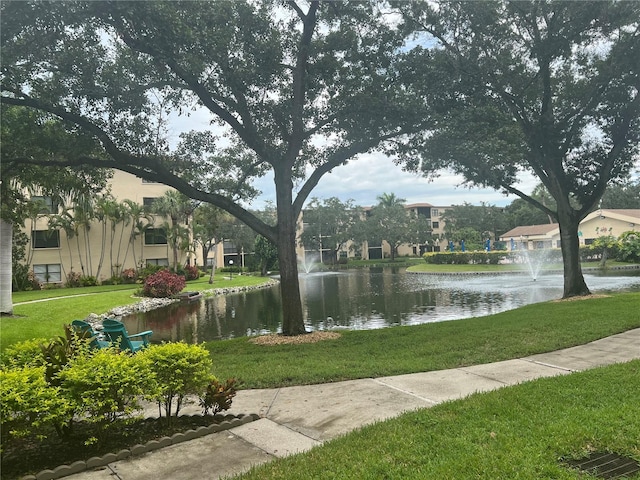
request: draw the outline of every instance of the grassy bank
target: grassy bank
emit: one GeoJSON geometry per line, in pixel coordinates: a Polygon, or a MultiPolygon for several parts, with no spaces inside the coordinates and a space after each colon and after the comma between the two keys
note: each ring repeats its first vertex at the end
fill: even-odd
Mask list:
{"type": "Polygon", "coordinates": [[[207,347],[212,354],[215,374],[221,378],[236,377],[248,388],[265,388],[289,385],[309,384],[452,368],[510,359],[580,344],[640,326],[640,293],[626,293],[605,297],[598,297],[572,301],[558,301],[535,304],[489,316],[415,326],[390,328],[366,331],[343,331],[341,338],[312,344],[265,346],[253,344],[246,338],[207,343],[207,347]]]}
{"type": "Polygon", "coordinates": [[[640,460],[638,445],[640,426],[640,409],[637,380],[640,375],[640,360],[561,377],[547,378],[483,394],[476,394],[464,399],[405,414],[397,418],[366,427],[303,454],[277,460],[238,477],[244,479],[486,479],[579,479],[588,477],[565,466],[563,460],[581,458],[592,451],[613,452],[640,460]]]}
{"type": "MultiPolygon", "coordinates": [[[[68,324],[75,319],[82,319],[91,313],[103,314],[115,307],[136,303],[141,300],[133,294],[141,287],[137,285],[106,285],[80,288],[66,288],[36,291],[14,292],[12,296],[14,305],[14,317],[3,317],[0,326],[0,352],[9,345],[20,341],[35,338],[49,338],[63,334],[63,325],[68,324]]],[[[185,290],[205,291],[214,288],[242,287],[258,285],[268,281],[268,278],[234,274],[232,279],[228,275],[217,273],[213,285],[208,283],[208,276],[187,283],[185,290]]]]}

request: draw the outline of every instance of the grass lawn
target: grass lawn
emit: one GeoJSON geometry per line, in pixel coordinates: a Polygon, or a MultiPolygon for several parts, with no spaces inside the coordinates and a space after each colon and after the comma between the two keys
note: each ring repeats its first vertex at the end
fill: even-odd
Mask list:
{"type": "Polygon", "coordinates": [[[323,341],[313,344],[267,346],[252,344],[247,337],[207,343],[214,362],[214,373],[220,378],[237,377],[246,388],[267,388],[290,385],[308,384],[445,369],[510,359],[586,343],[593,340],[640,326],[640,293],[635,292],[573,301],[557,301],[535,304],[489,316],[414,326],[396,327],[366,331],[343,331],[340,339],[323,341]]]}
{"type": "Polygon", "coordinates": [[[640,460],[640,408],[638,379],[640,375],[640,361],[606,367],[566,376],[542,379],[478,395],[405,414],[394,419],[368,426],[305,453],[272,462],[239,477],[243,479],[477,479],[576,479],[597,478],[581,474],[563,465],[563,459],[579,459],[593,451],[613,452],[640,460]]]}
{"type": "MultiPolygon", "coordinates": [[[[413,412],[356,431],[305,453],[272,462],[240,477],[248,479],[282,478],[353,479],[573,479],[588,478],[561,465],[563,458],[578,458],[593,450],[605,450],[640,459],[640,360],[566,376],[542,379],[413,412]]],[[[244,338],[207,343],[218,378],[237,377],[245,388],[264,388],[315,383],[444,369],[510,359],[585,343],[640,326],[640,292],[576,300],[540,303],[489,316],[429,324],[367,331],[344,331],[339,339],[301,345],[260,346],[244,338]]],[[[20,318],[3,318],[0,330],[3,347],[16,341],[61,334],[62,323],[138,300],[131,297],[132,289],[114,290],[112,286],[99,289],[74,289],[64,293],[89,293],[93,295],[64,298],[14,307],[20,318]]],[[[233,277],[233,282],[219,274],[213,287],[240,286],[240,282],[265,281],[254,277],[233,277]]],[[[185,290],[205,290],[212,288],[205,278],[188,284],[185,290]]],[[[44,295],[50,292],[25,292],[44,295]]]]}

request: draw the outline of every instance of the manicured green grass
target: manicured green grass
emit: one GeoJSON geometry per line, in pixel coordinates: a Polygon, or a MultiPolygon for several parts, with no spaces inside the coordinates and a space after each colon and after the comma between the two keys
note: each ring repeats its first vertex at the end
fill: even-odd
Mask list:
{"type": "MultiPolygon", "coordinates": [[[[106,285],[97,287],[67,288],[13,293],[14,317],[3,317],[0,323],[0,351],[4,350],[7,346],[20,341],[36,338],[51,338],[63,334],[63,325],[68,324],[75,319],[84,319],[89,313],[103,314],[115,307],[136,303],[141,299],[132,295],[140,288],[140,285],[106,285]],[[50,299],[42,302],[19,304],[23,302],[31,302],[44,299],[50,299]]],[[[205,291],[214,288],[236,287],[257,285],[266,282],[268,278],[234,274],[231,280],[228,275],[217,273],[213,285],[208,283],[208,276],[187,283],[185,290],[205,291]]]]}
{"type": "Polygon", "coordinates": [[[490,316],[413,326],[364,331],[343,331],[340,339],[323,341],[313,344],[266,346],[253,344],[246,338],[207,343],[214,362],[214,373],[220,378],[237,377],[246,388],[266,388],[290,385],[308,384],[445,369],[510,359],[586,343],[593,340],[640,326],[640,293],[625,293],[602,298],[590,298],[582,300],[538,303],[490,316]]]}
{"type": "Polygon", "coordinates": [[[468,398],[405,414],[397,418],[366,427],[305,453],[272,462],[239,477],[243,479],[466,479],[577,479],[592,478],[564,466],[562,460],[569,458],[578,459],[593,451],[610,451],[639,460],[640,408],[638,382],[640,375],[640,360],[560,377],[547,378],[487,393],[473,395],[468,398]]]}

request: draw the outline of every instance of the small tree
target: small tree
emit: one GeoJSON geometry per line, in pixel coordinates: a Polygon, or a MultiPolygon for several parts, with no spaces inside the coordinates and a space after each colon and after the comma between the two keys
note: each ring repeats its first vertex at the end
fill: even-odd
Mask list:
{"type": "Polygon", "coordinates": [[[404,243],[421,243],[430,238],[431,230],[425,217],[406,210],[403,203],[405,200],[392,194],[385,194],[378,197],[379,203],[372,210],[365,223],[365,231],[368,239],[377,239],[386,240],[391,248],[391,261],[395,261],[398,247],[404,243]]]}
{"type": "Polygon", "coordinates": [[[276,246],[270,241],[261,235],[257,235],[254,244],[254,254],[260,265],[261,276],[266,276],[268,270],[274,266],[277,262],[278,254],[276,246]]]}
{"type": "Polygon", "coordinates": [[[175,400],[175,416],[179,415],[184,399],[187,394],[202,395],[208,385],[214,378],[211,372],[212,366],[211,355],[202,345],[189,345],[182,342],[158,345],[152,345],[136,356],[144,358],[151,367],[159,388],[155,397],[159,407],[163,407],[168,422],[170,425],[175,400]]]}

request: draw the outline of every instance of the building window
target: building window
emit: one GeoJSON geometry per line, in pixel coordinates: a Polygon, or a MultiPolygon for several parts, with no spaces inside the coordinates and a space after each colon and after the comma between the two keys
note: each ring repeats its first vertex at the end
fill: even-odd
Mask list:
{"type": "Polygon", "coordinates": [[[147,208],[152,208],[157,199],[157,197],[143,197],[143,206],[147,208]]]}
{"type": "Polygon", "coordinates": [[[169,266],[169,263],[167,258],[159,258],[155,259],[147,259],[146,261],[147,265],[167,266],[169,266]]]}
{"type": "Polygon", "coordinates": [[[145,231],[145,245],[167,245],[167,239],[166,230],[163,228],[152,228],[145,231]]]}
{"type": "Polygon", "coordinates": [[[34,249],[47,248],[59,248],[60,244],[60,238],[58,230],[37,230],[33,232],[32,241],[32,246],[34,249]]]}
{"type": "Polygon", "coordinates": [[[434,217],[438,217],[439,215],[438,209],[431,209],[431,216],[434,217]]]}
{"type": "Polygon", "coordinates": [[[158,182],[150,180],[149,180],[142,178],[142,183],[153,184],[157,184],[158,182]]]}
{"type": "Polygon", "coordinates": [[[47,214],[58,213],[59,204],[53,200],[51,196],[32,196],[30,200],[32,203],[41,205],[40,206],[39,214],[47,214]]]}
{"type": "Polygon", "coordinates": [[[437,229],[439,228],[439,221],[433,221],[432,224],[432,228],[437,229]]]}
{"type": "Polygon", "coordinates": [[[238,252],[236,247],[235,244],[225,240],[223,243],[223,250],[225,255],[232,254],[237,254],[238,252]]]}
{"type": "Polygon", "coordinates": [[[40,264],[38,265],[33,265],[33,271],[35,276],[40,282],[47,283],[56,283],[61,282],[61,264],[40,264]]]}

